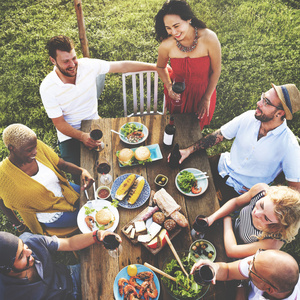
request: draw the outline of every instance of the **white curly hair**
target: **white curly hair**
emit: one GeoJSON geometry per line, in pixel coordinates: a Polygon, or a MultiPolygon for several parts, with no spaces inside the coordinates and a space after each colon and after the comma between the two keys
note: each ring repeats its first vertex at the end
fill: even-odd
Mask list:
{"type": "Polygon", "coordinates": [[[12,146],[17,148],[18,149],[32,138],[36,138],[36,135],[33,130],[32,130],[28,127],[22,124],[16,123],[10,125],[4,129],[2,138],[5,145],[8,148],[9,145],[13,145],[12,146]]]}

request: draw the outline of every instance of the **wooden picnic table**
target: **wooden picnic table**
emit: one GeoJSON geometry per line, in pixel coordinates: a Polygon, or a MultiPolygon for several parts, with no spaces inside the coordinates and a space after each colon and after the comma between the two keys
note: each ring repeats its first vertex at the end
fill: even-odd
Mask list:
{"type": "MultiPolygon", "coordinates": [[[[219,208],[219,204],[216,194],[208,159],[205,151],[195,153],[182,163],[179,169],[171,169],[167,164],[167,159],[170,149],[165,149],[162,143],[164,130],[169,121],[170,115],[148,115],[126,118],[109,118],[82,122],[82,131],[89,132],[97,123],[103,132],[104,150],[100,152],[90,151],[82,145],[81,150],[81,167],[85,168],[94,176],[97,188],[100,184],[99,176],[96,170],[96,162],[99,155],[105,157],[111,165],[110,173],[114,180],[122,174],[131,173],[142,175],[147,180],[152,190],[158,191],[154,181],[157,174],[165,174],[169,180],[165,188],[168,193],[174,198],[181,207],[181,212],[187,217],[190,227],[198,214],[209,215],[219,208]],[[115,152],[129,146],[122,142],[117,134],[111,132],[111,129],[119,131],[122,125],[128,122],[139,122],[147,126],[150,133],[144,145],[159,144],[164,159],[143,165],[127,167],[119,167],[115,152]],[[175,177],[179,171],[191,167],[207,172],[209,184],[205,193],[196,197],[187,197],[180,193],[175,186],[175,177]]],[[[148,206],[148,201],[137,209],[129,209],[118,207],[120,218],[116,232],[121,236],[123,250],[117,259],[110,257],[102,245],[94,245],[82,251],[80,256],[81,264],[81,276],[83,300],[93,299],[110,300],[114,299],[113,290],[113,284],[116,276],[122,268],[130,264],[142,264],[146,262],[161,269],[164,261],[168,257],[173,255],[170,249],[167,245],[155,256],[140,244],[135,245],[121,232],[122,228],[148,206]]],[[[184,148],[201,138],[202,134],[197,119],[191,114],[174,115],[176,130],[174,144],[178,143],[180,148],[184,148]]],[[[209,228],[205,238],[214,244],[217,254],[216,261],[226,261],[227,257],[224,250],[222,221],[218,221],[209,228]]],[[[177,251],[188,250],[192,242],[189,228],[185,228],[171,241],[177,251]]],[[[233,299],[226,296],[227,289],[224,283],[218,282],[216,286],[211,286],[208,292],[203,299],[233,299]]],[[[160,300],[172,299],[161,283],[160,300]]],[[[85,194],[81,192],[80,202],[82,207],[87,201],[85,194]]],[[[88,191],[90,199],[94,199],[92,188],[88,191]]]]}

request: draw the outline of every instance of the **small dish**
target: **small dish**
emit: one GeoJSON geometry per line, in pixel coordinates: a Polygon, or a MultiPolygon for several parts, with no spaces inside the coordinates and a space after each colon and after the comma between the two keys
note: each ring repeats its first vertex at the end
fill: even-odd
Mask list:
{"type": "Polygon", "coordinates": [[[103,200],[105,200],[109,198],[111,194],[111,191],[109,187],[105,186],[100,186],[96,191],[96,195],[98,199],[103,200]]]}
{"type": "Polygon", "coordinates": [[[154,181],[156,185],[157,185],[161,187],[167,186],[166,185],[168,181],[168,177],[164,176],[166,175],[158,174],[155,179],[154,181]]]}
{"type": "Polygon", "coordinates": [[[210,242],[204,239],[200,239],[193,242],[190,247],[189,250],[195,260],[197,261],[201,259],[207,259],[213,262],[216,258],[216,250],[213,244],[210,242]],[[200,247],[203,245],[206,247],[204,249],[200,247]],[[196,246],[196,250],[195,248],[196,246]]]}

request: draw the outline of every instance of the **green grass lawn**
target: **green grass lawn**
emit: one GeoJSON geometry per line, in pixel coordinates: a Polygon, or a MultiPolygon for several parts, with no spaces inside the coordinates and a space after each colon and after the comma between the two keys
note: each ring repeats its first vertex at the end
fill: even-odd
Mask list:
{"type": "MultiPolygon", "coordinates": [[[[294,83],[300,88],[300,70],[299,66],[300,50],[299,43],[300,17],[299,2],[295,0],[207,0],[199,1],[191,0],[189,2],[196,15],[205,22],[217,34],[222,46],[222,72],[217,88],[217,102],[214,117],[209,128],[204,129],[206,133],[218,128],[227,121],[249,109],[253,109],[262,92],[268,90],[271,82],[278,85],[288,83],[294,83]]],[[[76,50],[79,57],[81,56],[76,17],[73,1],[61,0],[46,1],[36,0],[21,1],[17,0],[1,2],[0,20],[0,131],[13,122],[24,123],[35,131],[40,139],[55,148],[56,144],[56,134],[52,123],[47,117],[39,95],[39,86],[44,77],[54,68],[49,61],[45,47],[46,42],[54,35],[63,34],[70,36],[77,44],[76,50]]],[[[87,36],[89,43],[90,57],[108,60],[137,60],[156,63],[158,43],[154,38],[154,16],[163,4],[161,0],[82,0],[87,36]]],[[[99,104],[99,115],[103,117],[115,117],[123,115],[121,75],[115,74],[106,76],[106,85],[99,104]]],[[[287,123],[295,134],[300,136],[300,113],[287,123]]],[[[0,212],[0,229],[13,232],[12,227],[0,212]]],[[[230,147],[230,142],[210,150],[210,154],[224,151],[230,147]]],[[[294,255],[298,254],[299,242],[297,241],[286,247],[294,255]]],[[[0,146],[1,159],[7,156],[7,151],[1,141],[0,146]]]]}

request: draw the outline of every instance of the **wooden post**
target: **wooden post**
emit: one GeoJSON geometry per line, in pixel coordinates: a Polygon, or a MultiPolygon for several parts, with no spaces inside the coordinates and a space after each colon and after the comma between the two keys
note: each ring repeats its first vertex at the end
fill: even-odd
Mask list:
{"type": "Polygon", "coordinates": [[[78,27],[79,31],[79,36],[82,50],[84,58],[85,57],[89,57],[89,54],[88,41],[86,37],[84,20],[82,6],[81,0],[74,0],[74,4],[76,12],[77,18],[78,27]]]}

